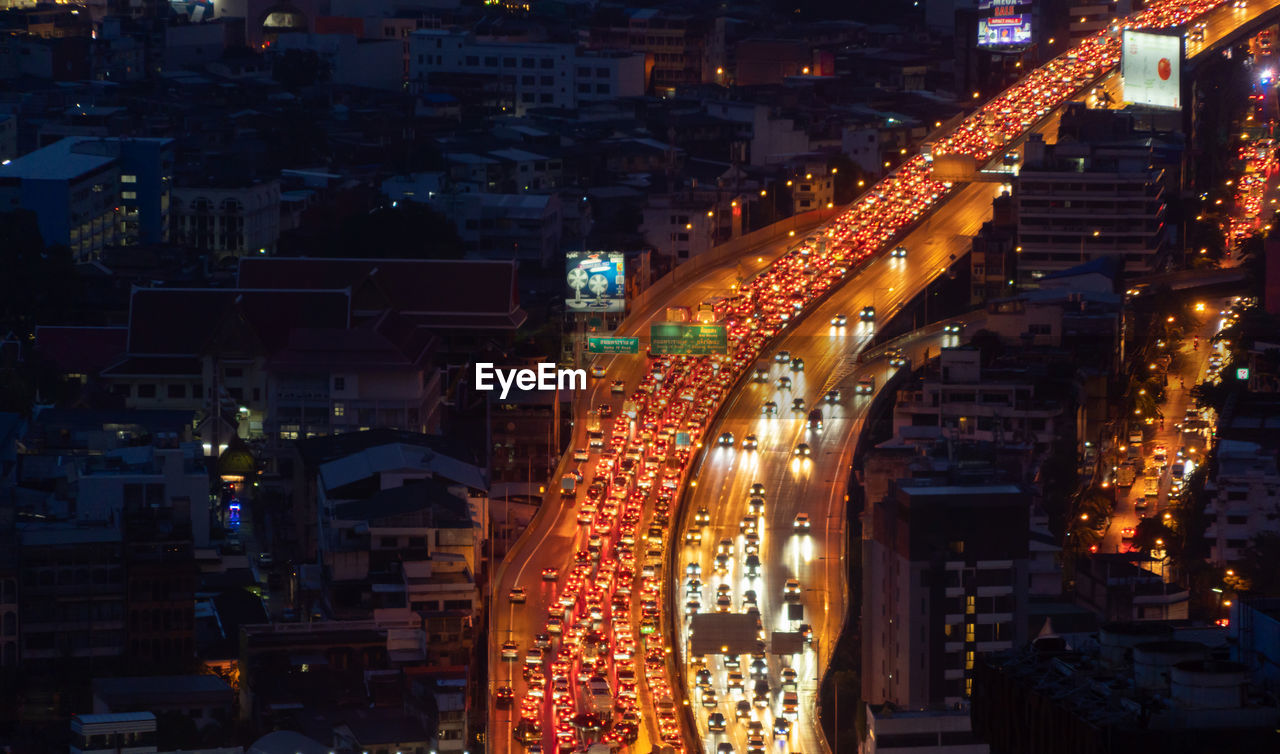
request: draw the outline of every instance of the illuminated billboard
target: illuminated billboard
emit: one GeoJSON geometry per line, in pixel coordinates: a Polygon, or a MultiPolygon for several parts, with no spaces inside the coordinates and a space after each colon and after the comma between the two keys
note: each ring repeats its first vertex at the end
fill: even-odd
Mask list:
{"type": "Polygon", "coordinates": [[[1181,108],[1181,64],[1183,57],[1183,37],[1179,35],[1167,35],[1133,31],[1125,29],[1122,38],[1122,61],[1123,99],[1127,102],[1160,108],[1177,109],[1181,108]]]}
{"type": "Polygon", "coordinates": [[[1030,13],[995,16],[978,19],[978,45],[988,47],[1025,45],[1031,43],[1032,16],[1030,13]]]}
{"type": "Polygon", "coordinates": [[[566,257],[566,282],[568,289],[566,304],[569,312],[621,312],[625,310],[625,297],[624,278],[625,262],[624,255],[619,252],[567,252],[566,257]]]}

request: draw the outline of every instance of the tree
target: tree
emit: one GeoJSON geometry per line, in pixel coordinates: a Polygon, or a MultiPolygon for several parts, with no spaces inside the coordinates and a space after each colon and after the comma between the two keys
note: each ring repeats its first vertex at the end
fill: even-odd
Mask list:
{"type": "Polygon", "coordinates": [[[48,246],[43,241],[35,214],[27,210],[0,213],[0,337],[11,330],[21,336],[33,334],[36,323],[55,324],[69,321],[75,316],[78,286],[77,274],[69,248],[60,245],[48,246]]]}
{"type": "Polygon", "coordinates": [[[1263,532],[1256,535],[1242,554],[1242,559],[1236,570],[1239,581],[1238,588],[1263,595],[1280,595],[1280,570],[1275,565],[1280,562],[1280,534],[1273,532],[1263,532]]]}

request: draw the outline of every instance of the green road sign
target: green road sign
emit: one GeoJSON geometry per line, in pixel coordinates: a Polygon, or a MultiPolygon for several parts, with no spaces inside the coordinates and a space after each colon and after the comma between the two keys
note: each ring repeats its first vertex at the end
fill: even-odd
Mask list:
{"type": "Polygon", "coordinates": [[[623,353],[634,354],[639,352],[639,337],[588,337],[588,353],[623,353]]]}
{"type": "Polygon", "coordinates": [[[650,324],[650,349],[653,354],[695,355],[722,354],[727,352],[727,335],[724,325],[705,325],[674,322],[650,324]]]}

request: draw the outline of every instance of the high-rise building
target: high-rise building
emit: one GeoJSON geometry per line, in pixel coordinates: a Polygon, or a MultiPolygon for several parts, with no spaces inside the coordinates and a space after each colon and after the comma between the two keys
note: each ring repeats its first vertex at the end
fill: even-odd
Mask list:
{"type": "Polygon", "coordinates": [[[969,695],[976,656],[1025,644],[1027,623],[1030,493],[1015,484],[958,485],[934,484],[914,479],[894,482],[883,500],[868,500],[863,526],[862,696],[866,703],[915,708],[963,704],[969,695]]]}

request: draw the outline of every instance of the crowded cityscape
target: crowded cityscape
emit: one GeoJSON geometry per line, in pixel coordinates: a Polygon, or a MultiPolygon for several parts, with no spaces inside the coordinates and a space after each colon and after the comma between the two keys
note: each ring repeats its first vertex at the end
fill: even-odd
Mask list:
{"type": "Polygon", "coordinates": [[[554,0],[0,0],[0,698],[0,751],[88,754],[978,754],[1280,752],[1280,251],[1276,130],[1280,115],[1280,0],[891,0],[882,3],[554,0]]]}

